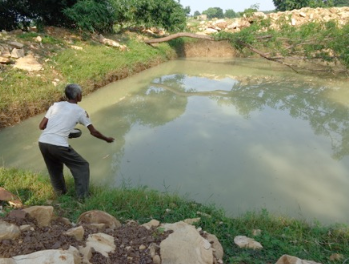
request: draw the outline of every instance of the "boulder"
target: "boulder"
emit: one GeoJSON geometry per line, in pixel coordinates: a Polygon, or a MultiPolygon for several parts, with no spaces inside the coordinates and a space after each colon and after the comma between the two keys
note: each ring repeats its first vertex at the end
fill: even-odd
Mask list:
{"type": "Polygon", "coordinates": [[[171,224],[165,224],[161,226],[166,230],[174,230],[166,239],[161,242],[160,247],[160,251],[161,259],[163,264],[181,264],[185,263],[208,264],[213,264],[213,251],[210,243],[205,239],[201,236],[194,226],[185,223],[181,221],[177,223],[171,224]]]}
{"type": "Polygon", "coordinates": [[[106,227],[111,228],[113,229],[121,226],[121,224],[116,218],[109,214],[103,211],[96,210],[92,210],[84,213],[79,216],[78,220],[78,224],[105,224],[106,227]]]}
{"type": "Polygon", "coordinates": [[[73,247],[70,247],[69,250],[45,250],[26,255],[22,255],[14,257],[13,258],[15,264],[36,264],[40,263],[61,264],[79,264],[81,263],[81,259],[79,253],[77,249],[73,247]]]}
{"type": "Polygon", "coordinates": [[[19,227],[13,224],[8,223],[2,220],[0,220],[0,240],[11,239],[9,240],[15,239],[20,236],[20,234],[21,232],[19,227]]]}
{"type": "Polygon", "coordinates": [[[81,226],[78,227],[69,229],[69,230],[64,233],[66,235],[74,237],[79,241],[82,241],[84,237],[84,228],[81,226]]]}
{"type": "Polygon", "coordinates": [[[49,226],[52,220],[53,214],[53,207],[51,206],[34,206],[27,208],[23,209],[23,211],[24,211],[37,220],[39,226],[49,226]]]}
{"type": "Polygon", "coordinates": [[[110,252],[114,252],[114,251],[116,247],[114,241],[114,237],[111,236],[103,233],[97,233],[95,234],[91,234],[87,239],[86,243],[86,247],[92,248],[96,251],[103,255],[103,256],[108,257],[108,253],[110,252]]]}
{"type": "Polygon", "coordinates": [[[42,65],[35,59],[33,55],[30,54],[26,56],[18,59],[13,67],[16,68],[28,71],[38,71],[42,69],[42,65]]]}

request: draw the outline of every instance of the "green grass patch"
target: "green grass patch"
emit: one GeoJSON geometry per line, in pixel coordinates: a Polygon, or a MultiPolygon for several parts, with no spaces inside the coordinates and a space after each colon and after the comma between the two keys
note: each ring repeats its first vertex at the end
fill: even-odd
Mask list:
{"type": "MultiPolygon", "coordinates": [[[[55,207],[55,212],[75,222],[81,213],[90,210],[103,210],[114,216],[122,222],[132,219],[144,224],[153,218],[165,223],[170,223],[192,218],[200,217],[202,219],[196,225],[206,231],[217,236],[224,249],[225,254],[224,263],[274,263],[284,254],[292,255],[297,257],[322,263],[343,263],[349,256],[349,229],[347,225],[322,226],[318,223],[312,223],[285,217],[277,217],[272,215],[265,209],[255,212],[248,212],[238,217],[227,217],[224,211],[212,205],[205,205],[183,198],[176,194],[151,190],[145,187],[137,187],[133,188],[125,185],[115,189],[99,186],[91,186],[91,196],[84,203],[79,203],[75,198],[74,184],[71,176],[67,178],[68,193],[49,203],[55,207]],[[240,249],[233,243],[236,235],[243,235],[253,238],[264,246],[262,250],[240,249]],[[335,253],[343,255],[343,260],[330,261],[330,256],[335,253]],[[261,235],[254,235],[253,230],[261,229],[261,235]]],[[[52,189],[49,182],[48,177],[21,170],[0,168],[0,185],[21,197],[25,205],[47,205],[53,196],[52,189]]]]}

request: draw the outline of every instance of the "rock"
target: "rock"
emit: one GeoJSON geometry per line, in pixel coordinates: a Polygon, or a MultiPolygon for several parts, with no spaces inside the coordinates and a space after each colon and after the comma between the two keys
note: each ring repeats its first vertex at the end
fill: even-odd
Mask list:
{"type": "Polygon", "coordinates": [[[313,262],[315,261],[302,260],[296,257],[287,255],[283,255],[276,263],[277,264],[320,264],[322,263],[313,262]]]}
{"type": "Polygon", "coordinates": [[[329,259],[332,261],[342,261],[344,258],[345,257],[341,254],[335,253],[331,255],[329,259]]]}
{"type": "Polygon", "coordinates": [[[198,232],[194,227],[183,222],[179,222],[172,224],[165,224],[161,226],[168,230],[174,230],[166,239],[161,242],[160,247],[160,253],[163,264],[181,264],[185,263],[208,264],[213,264],[213,252],[210,244],[207,240],[200,236],[198,232]]]}
{"type": "Polygon", "coordinates": [[[14,48],[11,53],[11,57],[14,58],[21,58],[25,56],[24,50],[22,49],[20,49],[14,48]]]}
{"type": "Polygon", "coordinates": [[[155,255],[153,258],[153,264],[161,264],[161,259],[159,255],[155,255]]]}
{"type": "Polygon", "coordinates": [[[223,259],[224,254],[224,250],[218,239],[215,235],[211,234],[208,233],[206,239],[210,242],[212,247],[214,251],[214,253],[216,257],[216,259],[221,260],[223,259]]]}
{"type": "Polygon", "coordinates": [[[0,63],[3,64],[10,64],[11,63],[11,59],[6,57],[0,57],[0,63]]]}
{"type": "Polygon", "coordinates": [[[24,44],[18,42],[12,41],[13,42],[9,42],[8,44],[13,47],[18,49],[22,49],[24,46],[24,44]]]}
{"type": "Polygon", "coordinates": [[[105,224],[107,228],[108,227],[113,229],[121,226],[121,224],[116,218],[105,212],[97,210],[92,210],[84,213],[79,216],[78,220],[78,224],[105,224]]]}
{"type": "Polygon", "coordinates": [[[33,57],[34,56],[30,54],[26,56],[18,59],[14,66],[14,68],[16,68],[28,71],[38,71],[42,69],[42,65],[33,57]]]}
{"type": "Polygon", "coordinates": [[[82,241],[84,236],[84,228],[81,226],[78,227],[69,229],[69,230],[64,233],[66,235],[75,237],[78,241],[82,241]]]}
{"type": "Polygon", "coordinates": [[[39,251],[31,254],[18,256],[14,257],[13,258],[16,264],[36,264],[40,263],[61,264],[80,264],[81,262],[81,258],[80,258],[78,250],[72,247],[68,249],[70,250],[49,250],[39,251]]]}
{"type": "Polygon", "coordinates": [[[20,199],[18,197],[5,189],[1,187],[0,188],[0,200],[3,201],[7,201],[20,199]]]}
{"type": "Polygon", "coordinates": [[[253,229],[252,234],[254,235],[252,236],[257,236],[261,235],[262,231],[263,230],[257,229],[253,229]]]}
{"type": "Polygon", "coordinates": [[[51,206],[34,206],[27,208],[23,209],[23,211],[24,211],[37,220],[39,226],[49,226],[52,220],[53,214],[53,207],[51,206]]]}
{"type": "Polygon", "coordinates": [[[154,219],[152,220],[147,223],[142,224],[142,226],[143,226],[149,230],[153,227],[157,227],[161,224],[160,223],[158,220],[154,220],[154,219]]]}
{"type": "Polygon", "coordinates": [[[253,239],[249,238],[245,236],[236,236],[234,239],[234,243],[240,247],[241,248],[261,249],[264,247],[258,242],[253,239]]]}
{"type": "Polygon", "coordinates": [[[96,251],[103,255],[103,256],[108,257],[108,253],[114,251],[116,247],[114,241],[114,237],[111,236],[103,233],[98,233],[94,234],[90,234],[86,242],[86,246],[92,248],[96,251]]]}
{"type": "Polygon", "coordinates": [[[18,226],[6,222],[2,220],[0,220],[0,240],[11,239],[9,240],[15,239],[19,236],[21,232],[18,226]]]}
{"type": "Polygon", "coordinates": [[[1,259],[0,257],[0,264],[16,264],[16,262],[11,258],[5,258],[1,259]]]}
{"type": "Polygon", "coordinates": [[[195,223],[196,223],[200,222],[201,218],[194,218],[190,219],[186,219],[182,222],[184,222],[188,224],[193,225],[195,223]]]}

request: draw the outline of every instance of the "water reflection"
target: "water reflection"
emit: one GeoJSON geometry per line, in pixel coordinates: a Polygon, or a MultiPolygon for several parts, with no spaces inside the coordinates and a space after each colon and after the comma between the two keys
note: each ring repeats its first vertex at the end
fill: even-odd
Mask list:
{"type": "MultiPolygon", "coordinates": [[[[347,104],[349,97],[344,81],[321,79],[293,74],[268,63],[246,60],[224,61],[199,61],[193,60],[167,63],[128,79],[109,85],[84,99],[82,105],[90,114],[97,128],[117,138],[115,144],[104,144],[90,137],[85,129],[81,138],[70,143],[90,161],[93,182],[116,187],[125,181],[133,185],[141,184],[160,190],[176,191],[200,202],[217,204],[225,208],[232,215],[255,209],[266,208],[273,212],[309,219],[315,218],[327,223],[348,221],[349,212],[347,204],[349,177],[348,109],[347,104]]],[[[36,128],[41,116],[27,121],[16,127],[0,131],[1,153],[4,166],[13,166],[45,170],[36,146],[36,142],[39,132],[36,128]]]]}

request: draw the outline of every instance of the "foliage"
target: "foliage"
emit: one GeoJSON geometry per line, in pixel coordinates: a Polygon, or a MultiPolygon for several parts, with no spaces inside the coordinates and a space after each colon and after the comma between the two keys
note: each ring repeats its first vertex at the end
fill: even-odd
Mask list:
{"type": "Polygon", "coordinates": [[[194,13],[194,17],[201,15],[202,14],[198,11],[195,11],[194,13]]]}
{"type": "Polygon", "coordinates": [[[88,0],[81,0],[70,8],[66,8],[63,13],[74,22],[79,29],[86,31],[94,32],[96,31],[101,33],[106,32],[112,32],[113,26],[115,19],[115,13],[113,8],[107,0],[102,1],[88,0]]]}
{"type": "Polygon", "coordinates": [[[249,17],[253,15],[253,13],[257,12],[259,8],[259,4],[254,4],[256,5],[253,5],[243,11],[240,15],[241,16],[245,15],[245,16],[249,17]]]}
{"type": "Polygon", "coordinates": [[[129,24],[151,27],[161,27],[167,30],[172,31],[183,30],[185,26],[186,14],[190,14],[190,6],[183,8],[176,0],[104,0],[100,1],[94,0],[43,0],[39,1],[35,0],[20,0],[16,1],[4,0],[0,0],[0,29],[13,30],[11,29],[22,28],[27,29],[31,23],[35,23],[38,27],[42,28],[45,26],[58,26],[72,28],[77,27],[82,30],[102,32],[111,32],[114,22],[120,25],[129,24]]]}
{"type": "Polygon", "coordinates": [[[186,25],[186,16],[184,11],[181,5],[177,2],[173,0],[136,0],[133,11],[133,17],[135,21],[148,27],[153,26],[161,27],[167,30],[172,31],[178,31],[184,29],[186,25]]]}
{"type": "Polygon", "coordinates": [[[190,6],[185,6],[187,7],[183,8],[184,11],[187,17],[188,15],[189,17],[191,10],[190,6]]]}
{"type": "Polygon", "coordinates": [[[349,256],[349,227],[344,225],[323,226],[316,222],[311,224],[301,220],[292,219],[281,216],[272,215],[265,209],[253,212],[248,212],[236,217],[227,217],[224,211],[212,205],[201,204],[167,192],[162,193],[143,186],[133,187],[123,185],[115,189],[111,189],[105,186],[91,186],[91,196],[83,203],[79,203],[74,197],[74,184],[71,177],[67,178],[68,194],[57,198],[53,197],[53,193],[48,178],[38,174],[12,169],[0,168],[0,185],[20,197],[26,206],[39,205],[47,205],[46,201],[54,199],[52,204],[62,217],[66,217],[75,223],[81,213],[91,210],[102,210],[114,216],[124,224],[131,218],[141,224],[148,222],[153,219],[157,219],[162,223],[171,223],[190,218],[200,218],[196,225],[205,231],[216,236],[224,249],[224,263],[275,263],[282,255],[286,254],[323,263],[328,263],[328,257],[335,253],[349,256]],[[234,236],[243,235],[253,238],[264,246],[260,251],[240,248],[233,243],[234,236]],[[258,235],[253,233],[257,228],[262,232],[258,235]]]}
{"type": "Polygon", "coordinates": [[[19,28],[23,29],[27,29],[29,27],[30,23],[30,18],[33,17],[32,13],[31,13],[26,4],[26,0],[10,1],[12,0],[0,0],[0,30],[4,29],[5,30],[13,30],[19,28]]]}
{"type": "Polygon", "coordinates": [[[349,0],[334,0],[334,6],[338,7],[349,6],[349,0]]]}
{"type": "Polygon", "coordinates": [[[300,9],[304,7],[310,7],[314,8],[319,7],[330,7],[334,5],[332,0],[284,0],[273,0],[273,2],[275,6],[277,11],[283,11],[296,9],[300,9]]]}
{"type": "Polygon", "coordinates": [[[238,17],[238,14],[232,9],[227,9],[225,12],[224,17],[229,18],[234,18],[238,17]]]}
{"type": "MultiPolygon", "coordinates": [[[[328,65],[327,70],[331,71],[332,69],[328,63],[335,63],[339,61],[346,67],[349,68],[349,51],[347,47],[349,43],[347,39],[342,37],[349,35],[349,24],[339,28],[337,23],[333,21],[327,22],[315,22],[304,24],[298,27],[291,26],[287,21],[280,22],[278,31],[269,27],[271,21],[265,20],[253,23],[250,27],[244,29],[237,33],[232,34],[227,32],[221,32],[215,35],[216,40],[229,39],[233,46],[246,55],[250,55],[252,50],[257,50],[262,54],[271,59],[279,62],[283,62],[292,58],[303,58],[304,61],[320,62],[326,67],[325,61],[328,65]]],[[[299,63],[293,64],[287,64],[293,67],[298,68],[299,63]]]]}
{"type": "Polygon", "coordinates": [[[201,13],[207,15],[207,18],[211,19],[214,18],[222,18],[224,17],[223,10],[219,7],[211,7],[201,13]]]}

